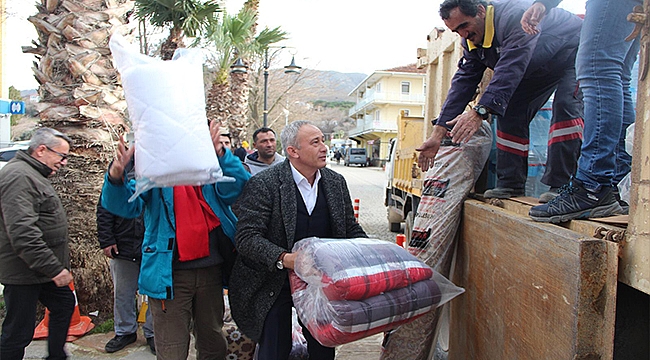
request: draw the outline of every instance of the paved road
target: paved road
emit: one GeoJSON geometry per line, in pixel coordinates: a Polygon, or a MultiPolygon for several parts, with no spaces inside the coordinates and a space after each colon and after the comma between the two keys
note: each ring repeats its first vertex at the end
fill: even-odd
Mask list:
{"type": "MultiPolygon", "coordinates": [[[[343,175],[346,179],[352,199],[358,198],[360,202],[359,222],[370,237],[394,242],[395,234],[389,232],[384,204],[384,190],[386,182],[385,173],[379,168],[364,168],[353,166],[347,167],[333,163],[328,166],[343,175]]],[[[68,343],[67,349],[70,354],[69,360],[110,359],[146,360],[155,360],[155,356],[150,353],[140,329],[139,337],[136,343],[116,353],[108,354],[103,351],[104,344],[114,336],[112,332],[105,334],[96,334],[83,337],[73,343],[68,343]]],[[[382,334],[380,334],[338,347],[336,360],[369,360],[378,359],[381,351],[382,334]]],[[[46,341],[33,341],[27,349],[25,359],[43,359],[46,355],[46,341]]],[[[189,359],[195,359],[195,352],[190,354],[189,359]]]]}

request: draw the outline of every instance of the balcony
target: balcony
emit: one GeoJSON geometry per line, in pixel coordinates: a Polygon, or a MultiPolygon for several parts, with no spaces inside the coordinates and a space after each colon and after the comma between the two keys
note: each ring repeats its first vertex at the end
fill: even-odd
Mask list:
{"type": "Polygon", "coordinates": [[[366,119],[357,119],[357,126],[349,131],[349,137],[351,137],[370,132],[397,132],[397,124],[396,120],[375,120],[370,117],[366,119]]]}
{"type": "Polygon", "coordinates": [[[399,105],[401,104],[408,105],[406,104],[417,105],[424,105],[425,101],[425,97],[424,94],[404,94],[397,92],[377,92],[374,90],[370,90],[365,93],[363,98],[359,99],[355,105],[349,111],[349,116],[352,116],[360,111],[372,103],[387,103],[399,105]]]}

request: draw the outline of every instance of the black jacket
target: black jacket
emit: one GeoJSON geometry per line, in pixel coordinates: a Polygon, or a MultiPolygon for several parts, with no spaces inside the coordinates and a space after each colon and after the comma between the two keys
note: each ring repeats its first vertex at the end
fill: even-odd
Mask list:
{"type": "Polygon", "coordinates": [[[128,219],[120,217],[111,213],[99,204],[97,206],[97,222],[98,240],[102,249],[112,245],[117,244],[119,253],[115,257],[121,259],[130,260],[138,263],[142,257],[141,247],[144,236],[144,225],[142,215],[134,219],[128,219]]]}

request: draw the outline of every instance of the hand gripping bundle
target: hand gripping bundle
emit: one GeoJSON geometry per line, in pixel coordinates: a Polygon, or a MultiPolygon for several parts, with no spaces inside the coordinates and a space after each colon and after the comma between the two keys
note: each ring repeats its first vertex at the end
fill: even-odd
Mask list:
{"type": "Polygon", "coordinates": [[[401,247],[386,241],[371,239],[330,239],[308,238],[296,243],[292,251],[297,254],[294,271],[290,275],[292,294],[295,307],[302,322],[321,345],[333,347],[392,329],[417,318],[450,300],[464,291],[436,272],[401,247]]]}
{"type": "Polygon", "coordinates": [[[144,55],[131,48],[124,38],[116,33],[112,37],[109,43],[115,61],[115,65],[120,73],[128,107],[129,117],[133,125],[136,147],[135,153],[136,193],[133,197],[153,187],[166,187],[178,185],[200,185],[233,180],[223,176],[210,135],[205,112],[205,101],[203,77],[203,53],[198,49],[178,49],[172,61],[164,61],[144,55]]]}

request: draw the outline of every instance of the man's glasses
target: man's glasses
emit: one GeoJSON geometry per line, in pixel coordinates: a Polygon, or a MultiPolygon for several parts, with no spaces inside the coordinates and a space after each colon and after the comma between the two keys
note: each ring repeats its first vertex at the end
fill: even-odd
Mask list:
{"type": "Polygon", "coordinates": [[[69,155],[68,154],[64,154],[54,150],[48,146],[45,146],[48,150],[56,154],[61,157],[61,161],[67,160],[69,155]]]}

